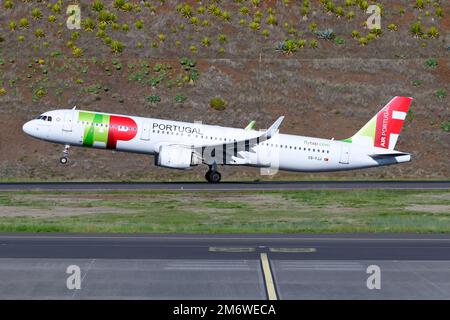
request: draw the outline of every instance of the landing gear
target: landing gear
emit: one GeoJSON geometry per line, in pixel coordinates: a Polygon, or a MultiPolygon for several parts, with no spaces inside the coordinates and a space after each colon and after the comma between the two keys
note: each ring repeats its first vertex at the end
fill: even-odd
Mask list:
{"type": "Polygon", "coordinates": [[[211,183],[219,183],[221,179],[221,174],[217,171],[217,167],[214,163],[212,166],[210,166],[208,171],[206,172],[205,177],[206,180],[211,183]]]}
{"type": "Polygon", "coordinates": [[[65,145],[63,152],[63,156],[60,159],[60,163],[64,165],[68,163],[69,150],[70,146],[71,145],[65,145]]]}

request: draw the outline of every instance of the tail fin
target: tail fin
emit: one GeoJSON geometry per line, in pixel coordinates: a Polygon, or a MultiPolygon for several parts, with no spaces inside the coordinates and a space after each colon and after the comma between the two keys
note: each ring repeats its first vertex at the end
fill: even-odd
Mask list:
{"type": "Polygon", "coordinates": [[[409,108],[413,99],[409,97],[402,97],[398,96],[394,98],[382,109],[363,127],[352,137],[343,141],[345,141],[361,145],[378,147],[392,150],[394,149],[409,108]]]}

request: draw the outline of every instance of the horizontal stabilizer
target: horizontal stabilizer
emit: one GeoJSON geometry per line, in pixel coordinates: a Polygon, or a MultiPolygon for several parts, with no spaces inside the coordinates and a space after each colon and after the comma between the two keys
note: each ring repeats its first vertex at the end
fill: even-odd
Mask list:
{"type": "Polygon", "coordinates": [[[380,159],[393,158],[401,156],[409,156],[412,154],[406,153],[399,152],[395,153],[388,153],[372,154],[368,155],[374,159],[380,159]]]}

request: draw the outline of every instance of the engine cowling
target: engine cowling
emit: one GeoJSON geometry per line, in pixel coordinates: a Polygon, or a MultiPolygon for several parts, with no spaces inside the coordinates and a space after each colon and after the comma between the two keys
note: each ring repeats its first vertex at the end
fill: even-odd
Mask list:
{"type": "Polygon", "coordinates": [[[155,157],[155,165],[168,168],[182,169],[186,169],[191,167],[192,161],[192,155],[193,153],[191,149],[177,146],[160,146],[159,152],[155,157]]]}

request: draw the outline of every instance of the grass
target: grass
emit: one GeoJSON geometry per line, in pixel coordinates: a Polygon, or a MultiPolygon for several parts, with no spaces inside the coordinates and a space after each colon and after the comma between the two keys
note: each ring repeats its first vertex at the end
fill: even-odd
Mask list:
{"type": "Polygon", "coordinates": [[[310,233],[335,232],[450,232],[450,191],[363,190],[353,191],[321,191],[227,192],[223,193],[199,192],[126,191],[118,192],[5,192],[0,195],[0,232],[101,232],[124,233],[146,232],[175,233],[292,233],[305,232],[310,233]]]}

